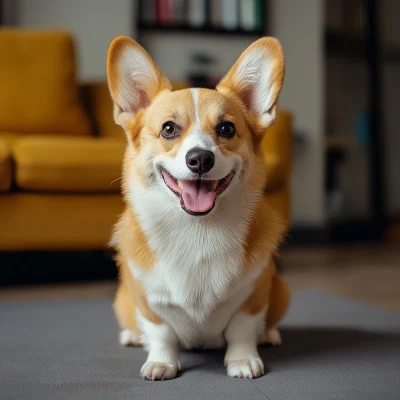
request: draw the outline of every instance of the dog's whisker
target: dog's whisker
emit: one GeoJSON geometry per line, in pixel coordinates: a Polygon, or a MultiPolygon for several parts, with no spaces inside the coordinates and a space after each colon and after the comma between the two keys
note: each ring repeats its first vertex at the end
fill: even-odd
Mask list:
{"type": "Polygon", "coordinates": [[[153,182],[154,175],[152,174],[151,174],[148,179],[145,186],[145,190],[146,192],[149,187],[153,182]]]}
{"type": "Polygon", "coordinates": [[[122,179],[122,175],[121,177],[115,179],[111,182],[109,186],[112,186],[114,182],[118,181],[118,180],[122,179]]]}

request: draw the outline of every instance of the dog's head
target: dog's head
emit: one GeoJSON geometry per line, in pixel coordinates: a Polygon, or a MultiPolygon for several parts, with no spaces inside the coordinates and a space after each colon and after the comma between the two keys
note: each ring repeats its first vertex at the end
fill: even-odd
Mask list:
{"type": "Polygon", "coordinates": [[[186,89],[172,92],[170,83],[143,48],[128,37],[117,37],[110,45],[107,63],[108,82],[114,103],[114,115],[116,122],[124,128],[128,139],[128,149],[125,165],[125,185],[155,186],[190,215],[205,215],[218,206],[220,199],[234,194],[235,190],[261,190],[265,182],[265,170],[260,144],[266,129],[275,122],[278,96],[283,82],[284,70],[284,59],[282,49],[278,40],[266,37],[255,42],[243,53],[215,90],[203,89],[186,89]]]}

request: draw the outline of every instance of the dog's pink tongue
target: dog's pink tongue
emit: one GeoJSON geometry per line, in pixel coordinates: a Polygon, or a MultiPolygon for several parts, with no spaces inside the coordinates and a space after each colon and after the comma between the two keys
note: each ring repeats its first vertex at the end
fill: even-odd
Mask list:
{"type": "Polygon", "coordinates": [[[215,198],[216,196],[216,192],[209,189],[208,185],[206,183],[202,183],[199,185],[194,181],[183,181],[182,194],[182,198],[186,208],[190,211],[195,212],[204,212],[208,211],[213,207],[215,198]]]}

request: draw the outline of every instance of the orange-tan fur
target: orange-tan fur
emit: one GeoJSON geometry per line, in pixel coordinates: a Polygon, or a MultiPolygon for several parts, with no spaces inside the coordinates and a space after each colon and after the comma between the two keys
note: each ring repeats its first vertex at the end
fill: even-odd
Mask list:
{"type": "MultiPolygon", "coordinates": [[[[120,237],[118,249],[120,254],[117,259],[117,264],[119,271],[120,285],[113,305],[122,329],[125,328],[140,332],[136,319],[132,313],[136,306],[151,320],[156,323],[162,323],[162,318],[158,316],[149,308],[141,286],[132,276],[123,260],[128,257],[132,257],[144,268],[151,268],[155,262],[155,256],[148,246],[145,235],[141,230],[136,218],[131,210],[126,210],[117,225],[115,236],[120,237]]],[[[258,313],[262,309],[268,306],[268,311],[266,323],[266,329],[275,326],[285,314],[290,301],[290,294],[286,284],[279,275],[276,269],[275,262],[272,258],[270,264],[256,280],[254,284],[254,290],[242,306],[242,310],[250,314],[258,313]]],[[[246,254],[247,262],[244,267],[249,268],[260,260],[260,254],[267,249],[273,253],[277,251],[278,246],[285,232],[286,227],[282,220],[271,210],[263,199],[259,208],[254,216],[248,235],[248,242],[246,254]]]]}

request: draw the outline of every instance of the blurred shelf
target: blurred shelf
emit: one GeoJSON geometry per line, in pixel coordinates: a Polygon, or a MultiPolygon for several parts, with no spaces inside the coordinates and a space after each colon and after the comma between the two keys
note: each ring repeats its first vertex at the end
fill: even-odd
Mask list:
{"type": "Polygon", "coordinates": [[[143,31],[167,33],[183,33],[206,34],[236,35],[249,36],[264,36],[265,34],[264,30],[260,29],[252,31],[241,29],[240,28],[231,30],[225,29],[220,27],[216,27],[209,25],[205,25],[198,27],[191,26],[186,24],[161,24],[157,23],[151,24],[139,22],[138,29],[143,31]]]}
{"type": "Polygon", "coordinates": [[[400,62],[400,45],[389,44],[384,46],[383,56],[383,60],[387,62],[400,62]]]}
{"type": "Polygon", "coordinates": [[[347,219],[335,219],[328,221],[329,231],[330,237],[335,241],[342,241],[346,242],[363,241],[376,240],[381,238],[381,233],[383,232],[385,224],[381,221],[382,222],[376,222],[374,221],[370,222],[366,222],[362,220],[349,218],[347,219]]]}
{"type": "MultiPolygon", "coordinates": [[[[325,53],[328,57],[331,56],[345,57],[351,59],[367,59],[367,38],[363,35],[343,32],[331,29],[327,29],[325,33],[325,53]]],[[[381,54],[383,62],[400,62],[400,46],[395,44],[388,44],[386,45],[382,45],[383,50],[381,54]]]]}
{"type": "Polygon", "coordinates": [[[400,218],[395,218],[395,219],[391,221],[389,225],[385,231],[385,236],[384,236],[387,240],[394,241],[400,241],[400,218]]]}
{"type": "Polygon", "coordinates": [[[325,52],[327,56],[339,56],[357,59],[363,58],[367,56],[367,42],[365,37],[360,34],[355,34],[338,31],[331,29],[327,29],[325,33],[325,52]]]}
{"type": "Polygon", "coordinates": [[[343,151],[347,151],[355,147],[356,146],[355,142],[353,138],[341,135],[327,135],[325,139],[325,144],[326,150],[343,151]]]}

